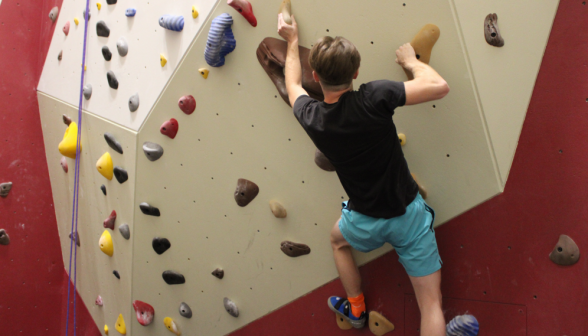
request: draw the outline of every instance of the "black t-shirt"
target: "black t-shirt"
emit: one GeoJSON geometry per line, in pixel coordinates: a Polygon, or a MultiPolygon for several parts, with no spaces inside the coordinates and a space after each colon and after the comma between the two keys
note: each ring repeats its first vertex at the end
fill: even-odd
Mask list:
{"type": "Polygon", "coordinates": [[[335,104],[329,104],[315,100],[306,95],[298,97],[293,108],[294,114],[316,146],[333,164],[340,180],[349,197],[348,207],[365,215],[378,218],[391,218],[405,214],[406,208],[415,198],[418,192],[418,187],[410,173],[400,145],[395,125],[392,120],[395,108],[404,105],[406,100],[404,83],[384,80],[380,80],[361,85],[358,91],[349,91],[343,94],[335,104]]]}

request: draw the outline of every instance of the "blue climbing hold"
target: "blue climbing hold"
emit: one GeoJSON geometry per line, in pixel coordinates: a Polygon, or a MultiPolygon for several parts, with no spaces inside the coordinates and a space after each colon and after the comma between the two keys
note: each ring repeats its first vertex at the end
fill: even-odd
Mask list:
{"type": "Polygon", "coordinates": [[[159,21],[159,25],[164,28],[169,30],[178,31],[182,31],[184,27],[184,20],[183,16],[169,15],[164,15],[160,17],[159,21]]]}
{"type": "Polygon", "coordinates": [[[474,316],[470,315],[459,315],[452,320],[447,324],[446,331],[447,336],[474,336],[478,335],[479,329],[479,324],[477,320],[474,316]]]}
{"type": "Polygon", "coordinates": [[[127,10],[126,8],[125,15],[128,17],[134,17],[136,13],[136,9],[134,8],[128,8],[127,10]]]}
{"type": "Polygon", "coordinates": [[[234,50],[236,46],[236,41],[230,26],[233,24],[233,19],[228,13],[224,13],[212,20],[212,21],[204,54],[206,61],[210,66],[219,67],[225,64],[225,56],[234,50]]]}

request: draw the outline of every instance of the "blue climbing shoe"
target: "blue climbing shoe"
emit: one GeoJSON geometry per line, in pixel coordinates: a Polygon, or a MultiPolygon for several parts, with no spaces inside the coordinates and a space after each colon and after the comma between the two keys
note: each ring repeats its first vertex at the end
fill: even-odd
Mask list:
{"type": "Polygon", "coordinates": [[[328,306],[332,311],[341,315],[355,328],[359,329],[364,327],[366,320],[367,315],[365,311],[359,317],[355,317],[351,312],[351,306],[348,300],[335,296],[331,296],[328,300],[328,306]]]}
{"type": "Polygon", "coordinates": [[[446,327],[446,332],[447,336],[474,336],[478,335],[479,329],[479,324],[477,320],[474,316],[470,315],[458,315],[448,323],[446,327]]]}

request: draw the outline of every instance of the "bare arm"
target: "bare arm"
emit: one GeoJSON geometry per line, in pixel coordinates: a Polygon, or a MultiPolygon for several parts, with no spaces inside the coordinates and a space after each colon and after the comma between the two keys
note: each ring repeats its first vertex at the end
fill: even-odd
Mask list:
{"type": "Polygon", "coordinates": [[[405,105],[412,105],[440,99],[446,96],[450,90],[448,84],[433,68],[417,59],[413,47],[407,42],[396,51],[396,62],[414,75],[414,79],[405,82],[406,101],[405,105]]]}
{"type": "Polygon", "coordinates": [[[291,16],[292,20],[292,25],[287,24],[283,19],[281,12],[278,17],[278,33],[288,42],[285,69],[285,82],[291,107],[293,107],[297,98],[302,95],[307,95],[307,92],[302,87],[301,81],[302,73],[298,44],[298,28],[294,16],[291,16]]]}

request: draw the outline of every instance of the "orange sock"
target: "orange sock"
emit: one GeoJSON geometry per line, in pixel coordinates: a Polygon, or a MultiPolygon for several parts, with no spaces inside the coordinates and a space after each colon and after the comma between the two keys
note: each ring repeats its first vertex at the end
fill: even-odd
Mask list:
{"type": "Polygon", "coordinates": [[[360,317],[361,313],[365,311],[366,309],[365,304],[364,297],[363,293],[353,298],[348,296],[348,300],[351,304],[351,310],[352,314],[356,317],[360,317]]]}

